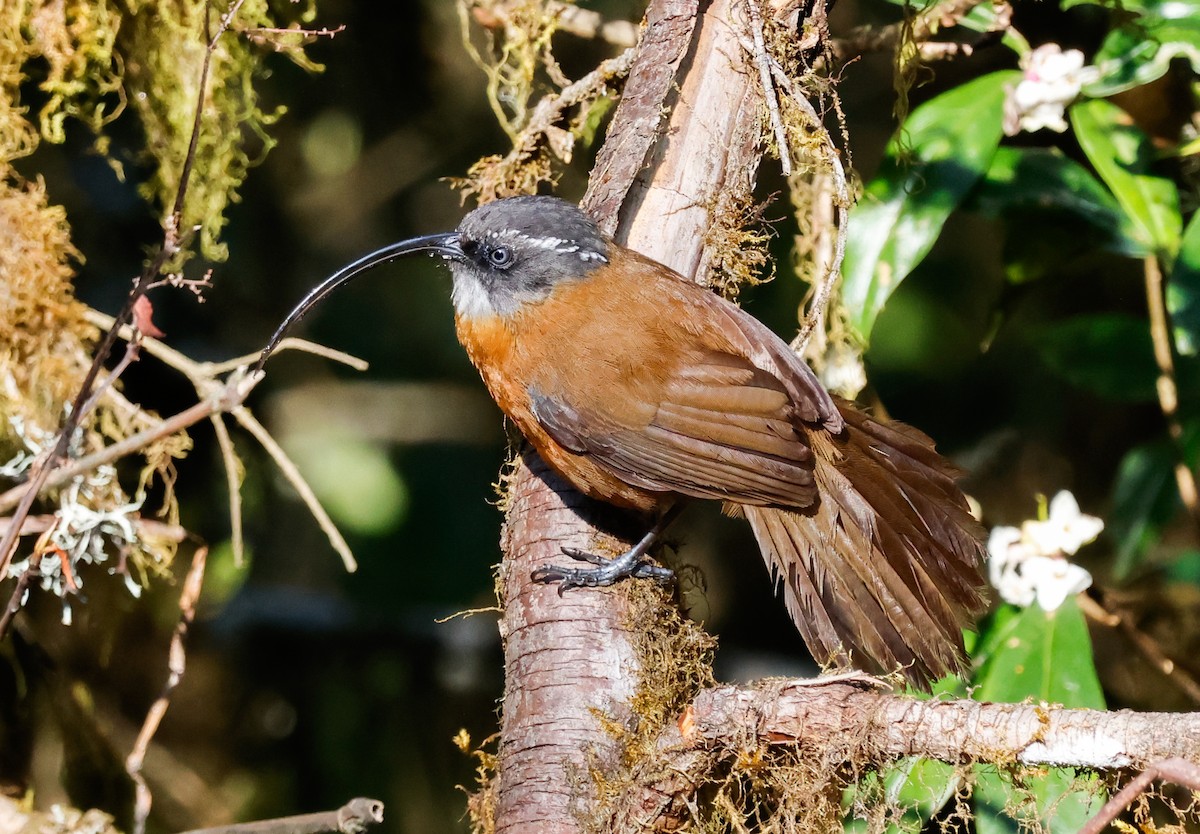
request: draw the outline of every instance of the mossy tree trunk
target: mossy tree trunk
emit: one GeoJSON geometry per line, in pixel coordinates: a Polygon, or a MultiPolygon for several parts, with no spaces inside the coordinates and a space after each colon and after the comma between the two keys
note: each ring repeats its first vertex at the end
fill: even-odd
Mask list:
{"type": "MultiPolygon", "coordinates": [[[[599,826],[611,785],[619,784],[618,772],[628,769],[628,738],[655,736],[661,727],[649,727],[637,693],[654,688],[647,680],[668,673],[661,656],[648,665],[638,629],[646,628],[646,617],[671,617],[666,596],[657,596],[660,611],[646,611],[630,582],[606,590],[574,590],[560,597],[554,588],[531,583],[530,572],[539,565],[562,560],[561,546],[622,548],[629,540],[611,541],[613,512],[581,497],[528,452],[511,478],[503,564],[506,682],[495,801],[495,831],[570,832],[599,826]]],[[[698,280],[709,269],[704,237],[724,205],[750,196],[761,152],[760,93],[736,35],[745,25],[734,19],[734,0],[718,0],[700,9],[696,0],[657,0],[649,6],[642,43],[582,203],[616,239],[698,280]]]]}

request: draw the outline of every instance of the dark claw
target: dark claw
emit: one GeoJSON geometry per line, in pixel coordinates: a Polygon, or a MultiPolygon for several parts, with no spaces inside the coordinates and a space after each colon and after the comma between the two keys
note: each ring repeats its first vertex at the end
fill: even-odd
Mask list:
{"type": "Polygon", "coordinates": [[[674,571],[668,568],[652,564],[648,562],[638,563],[631,576],[638,579],[652,579],[661,583],[668,583],[675,581],[675,575],[674,571]]]}
{"type": "Polygon", "coordinates": [[[564,546],[560,548],[561,552],[565,555],[577,561],[584,561],[597,566],[605,565],[612,561],[609,559],[582,549],[564,546]]]}
{"type": "Polygon", "coordinates": [[[627,553],[612,560],[590,552],[575,548],[563,547],[561,552],[572,559],[596,565],[592,568],[577,568],[549,565],[537,568],[530,574],[533,581],[544,584],[557,583],[560,597],[566,590],[575,588],[608,586],[628,577],[666,582],[674,580],[674,571],[643,560],[639,554],[627,553]]]}

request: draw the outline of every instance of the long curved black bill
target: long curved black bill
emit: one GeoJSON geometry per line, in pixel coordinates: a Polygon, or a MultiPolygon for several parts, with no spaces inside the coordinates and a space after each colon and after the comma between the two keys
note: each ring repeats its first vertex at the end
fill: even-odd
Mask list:
{"type": "Polygon", "coordinates": [[[449,259],[463,256],[457,233],[445,233],[414,238],[392,244],[368,254],[340,269],[308,293],[281,323],[263,350],[253,370],[259,371],[292,326],[307,314],[309,310],[331,293],[372,267],[410,255],[424,253],[449,259]]]}

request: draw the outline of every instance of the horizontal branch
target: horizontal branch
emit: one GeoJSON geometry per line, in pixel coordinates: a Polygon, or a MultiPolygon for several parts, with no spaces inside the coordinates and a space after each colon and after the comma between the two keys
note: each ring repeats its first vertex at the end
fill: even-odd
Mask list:
{"type": "Polygon", "coordinates": [[[742,751],[747,744],[774,745],[800,744],[823,751],[831,766],[851,760],[881,763],[907,756],[920,756],[952,763],[982,762],[1069,766],[1103,769],[1143,767],[1162,759],[1181,758],[1200,762],[1200,714],[1115,712],[1066,708],[1045,704],[1012,704],[927,700],[865,690],[854,684],[780,680],[754,688],[723,686],[705,690],[696,697],[681,719],[658,740],[659,758],[647,767],[654,777],[640,781],[617,814],[631,815],[643,824],[678,811],[698,785],[708,780],[723,751],[742,751]]]}
{"type": "Polygon", "coordinates": [[[354,798],[337,810],[208,828],[189,831],[184,834],[362,834],[366,829],[383,822],[383,803],[378,800],[366,798],[354,798]]]}
{"type": "Polygon", "coordinates": [[[42,491],[52,489],[103,464],[112,462],[140,450],[160,439],[183,430],[212,414],[228,412],[240,405],[261,377],[238,377],[221,386],[214,386],[205,399],[150,428],[132,435],[60,467],[54,468],[38,482],[21,483],[0,495],[0,512],[5,512],[17,505],[30,490],[42,491]]]}

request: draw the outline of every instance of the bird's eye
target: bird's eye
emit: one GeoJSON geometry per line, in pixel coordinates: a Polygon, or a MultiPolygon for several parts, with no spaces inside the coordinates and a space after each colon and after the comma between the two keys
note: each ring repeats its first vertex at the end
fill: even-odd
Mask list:
{"type": "Polygon", "coordinates": [[[493,248],[488,252],[487,257],[490,264],[495,268],[504,269],[510,266],[514,260],[514,253],[511,247],[502,245],[493,248]]]}

